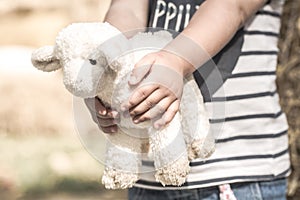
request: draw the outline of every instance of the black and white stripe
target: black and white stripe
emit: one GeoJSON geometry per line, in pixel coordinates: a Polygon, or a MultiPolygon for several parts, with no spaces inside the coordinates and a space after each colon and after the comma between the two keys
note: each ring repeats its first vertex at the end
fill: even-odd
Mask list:
{"type": "Polygon", "coordinates": [[[229,137],[226,138],[216,139],[216,143],[223,143],[232,141],[237,140],[252,140],[263,139],[276,138],[287,135],[288,131],[289,130],[285,130],[277,133],[262,134],[248,135],[241,135],[229,137]]]}

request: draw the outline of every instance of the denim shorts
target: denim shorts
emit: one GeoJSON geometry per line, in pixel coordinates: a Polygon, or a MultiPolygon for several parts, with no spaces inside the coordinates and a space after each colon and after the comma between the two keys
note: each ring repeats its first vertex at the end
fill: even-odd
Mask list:
{"type": "MultiPolygon", "coordinates": [[[[129,200],[220,200],[219,193],[219,187],[211,187],[195,189],[173,190],[153,190],[135,187],[130,189],[129,188],[128,197],[129,200]]],[[[284,178],[275,180],[271,181],[267,181],[238,183],[229,184],[237,200],[285,200],[286,198],[287,180],[284,178]]]]}

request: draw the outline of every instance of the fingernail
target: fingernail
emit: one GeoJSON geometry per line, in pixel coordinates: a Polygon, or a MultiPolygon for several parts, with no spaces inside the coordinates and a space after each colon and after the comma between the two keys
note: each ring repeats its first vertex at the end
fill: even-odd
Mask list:
{"type": "Polygon", "coordinates": [[[137,124],[138,122],[139,124],[139,120],[138,119],[134,119],[133,122],[137,124]]]}
{"type": "Polygon", "coordinates": [[[111,114],[112,119],[113,118],[117,118],[119,113],[116,111],[112,111],[111,114]]]}
{"type": "Polygon", "coordinates": [[[129,81],[128,80],[129,84],[135,84],[137,80],[137,78],[135,76],[131,75],[129,81]]]}
{"type": "Polygon", "coordinates": [[[111,130],[112,133],[116,133],[117,131],[118,130],[114,128],[112,129],[111,130]]]}
{"type": "Polygon", "coordinates": [[[163,124],[159,123],[154,123],[154,127],[155,129],[159,129],[162,128],[163,124]]]}
{"type": "Polygon", "coordinates": [[[106,115],[107,114],[106,110],[103,110],[98,112],[100,113],[98,114],[102,115],[106,115]]]}
{"type": "Polygon", "coordinates": [[[121,105],[121,111],[123,111],[123,112],[127,110],[127,106],[125,105],[121,105]]]}

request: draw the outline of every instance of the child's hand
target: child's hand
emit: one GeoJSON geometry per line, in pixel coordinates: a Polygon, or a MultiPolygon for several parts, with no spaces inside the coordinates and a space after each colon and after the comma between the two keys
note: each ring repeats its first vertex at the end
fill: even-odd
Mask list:
{"type": "Polygon", "coordinates": [[[133,70],[129,84],[133,86],[139,86],[133,93],[127,102],[122,105],[122,110],[124,111],[129,110],[129,113],[133,119],[134,123],[139,123],[148,120],[154,120],[154,127],[159,128],[167,124],[173,119],[179,108],[183,87],[183,70],[185,65],[189,65],[189,63],[172,53],[165,51],[158,52],[149,54],[141,59],[136,65],[134,70],[133,70]]]}
{"type": "Polygon", "coordinates": [[[112,133],[116,133],[118,129],[117,123],[119,119],[119,115],[118,112],[111,110],[113,109],[107,108],[105,107],[101,101],[97,98],[87,98],[89,99],[84,99],[85,103],[87,106],[90,112],[94,122],[97,123],[99,128],[105,133],[112,134],[112,133]]]}

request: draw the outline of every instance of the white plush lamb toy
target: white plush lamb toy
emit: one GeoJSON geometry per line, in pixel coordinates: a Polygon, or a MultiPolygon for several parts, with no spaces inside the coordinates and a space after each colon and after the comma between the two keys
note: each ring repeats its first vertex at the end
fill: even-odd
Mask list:
{"type": "MultiPolygon", "coordinates": [[[[34,51],[32,55],[32,63],[38,69],[49,72],[62,68],[64,85],[73,94],[79,97],[86,98],[98,96],[106,105],[112,106],[121,112],[120,105],[127,100],[134,89],[128,85],[129,75],[135,64],[141,57],[151,52],[157,51],[163,47],[172,40],[172,35],[165,31],[161,31],[154,33],[139,33],[131,39],[127,39],[119,30],[107,23],[74,23],[62,30],[57,36],[55,46],[46,46],[34,51]]],[[[118,132],[107,136],[109,145],[106,150],[105,170],[102,181],[106,188],[112,189],[132,187],[140,177],[142,157],[147,155],[154,160],[155,172],[155,178],[163,185],[172,185],[179,186],[184,183],[189,172],[189,160],[196,158],[206,158],[214,151],[214,140],[209,131],[209,125],[207,113],[204,107],[202,96],[192,76],[185,83],[181,101],[180,110],[169,124],[158,130],[152,127],[151,123],[134,124],[131,118],[121,115],[118,132]]]]}

